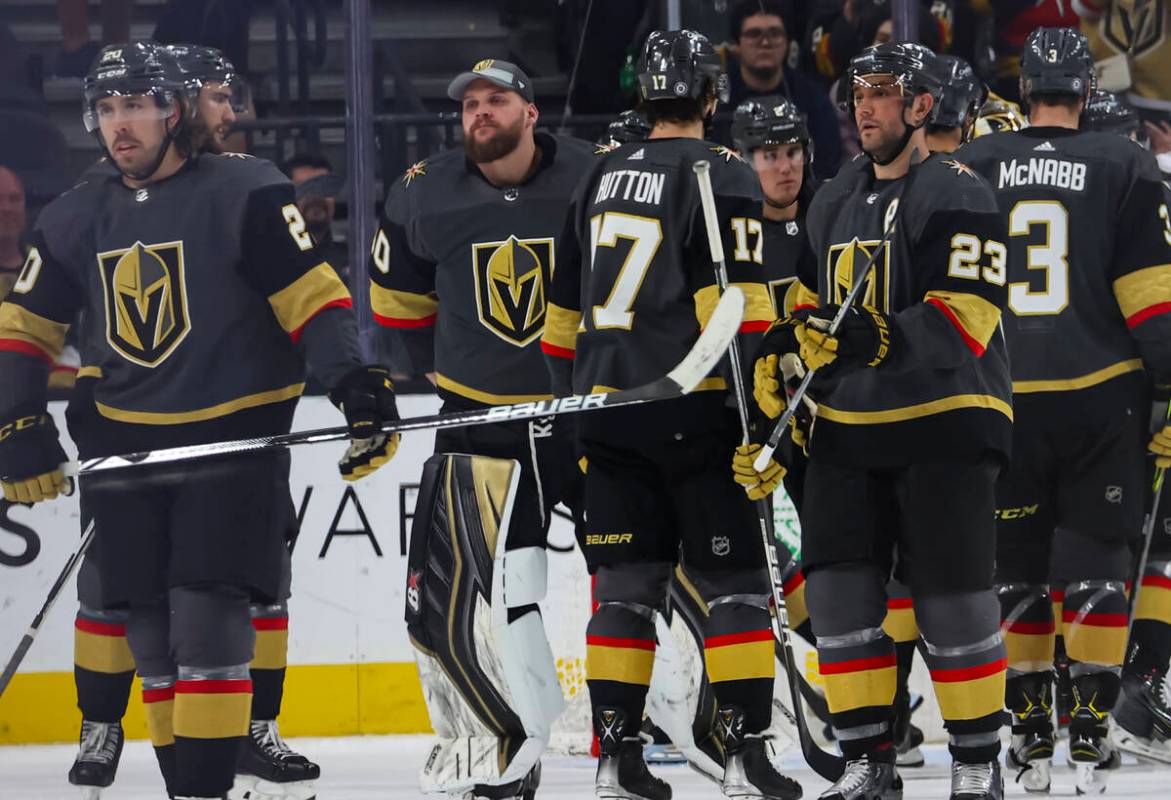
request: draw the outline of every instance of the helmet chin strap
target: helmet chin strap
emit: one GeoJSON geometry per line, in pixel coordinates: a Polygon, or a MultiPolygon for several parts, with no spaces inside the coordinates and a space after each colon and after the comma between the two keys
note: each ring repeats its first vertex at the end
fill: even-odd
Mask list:
{"type": "Polygon", "coordinates": [[[798,202],[798,197],[794,195],[794,199],[788,203],[784,204],[780,204],[775,202],[765,194],[764,201],[766,205],[775,209],[782,210],[787,209],[798,202]]]}
{"type": "Polygon", "coordinates": [[[124,176],[133,180],[143,181],[148,179],[157,173],[174,139],[174,131],[166,126],[166,120],[164,120],[164,137],[157,154],[151,166],[141,174],[135,174],[127,171],[120,167],[102,138],[100,130],[95,132],[104,153],[112,165],[124,176]]]}

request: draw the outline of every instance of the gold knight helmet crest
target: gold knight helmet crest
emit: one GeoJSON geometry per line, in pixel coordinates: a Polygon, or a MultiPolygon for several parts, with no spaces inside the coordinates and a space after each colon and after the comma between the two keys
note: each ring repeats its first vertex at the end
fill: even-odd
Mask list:
{"type": "Polygon", "coordinates": [[[121,355],[134,363],[151,368],[158,366],[173,352],[191,329],[185,283],[182,242],[151,244],[136,243],[129,248],[100,253],[98,257],[105,301],[107,342],[121,355]]]}
{"type": "Polygon", "coordinates": [[[524,347],[539,337],[543,329],[546,307],[544,282],[553,269],[554,240],[550,238],[523,239],[511,235],[506,241],[473,244],[473,256],[478,313],[482,324],[506,341],[519,347],[524,347]]]}

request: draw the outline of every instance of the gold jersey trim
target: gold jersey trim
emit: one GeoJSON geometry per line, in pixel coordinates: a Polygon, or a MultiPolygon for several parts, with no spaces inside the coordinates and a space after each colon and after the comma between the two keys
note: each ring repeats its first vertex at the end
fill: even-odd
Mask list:
{"type": "Polygon", "coordinates": [[[834,409],[822,403],[818,406],[818,417],[844,424],[868,425],[900,422],[967,408],[981,408],[997,411],[1003,414],[1011,421],[1013,417],[1012,406],[1008,403],[991,395],[966,394],[951,396],[909,406],[879,411],[845,411],[834,409]]]}
{"type": "Polygon", "coordinates": [[[377,317],[388,320],[422,320],[433,317],[437,313],[439,304],[436,296],[432,294],[420,294],[385,288],[371,280],[370,287],[370,298],[373,312],[377,317]]]}
{"type": "Polygon", "coordinates": [[[527,402],[533,402],[553,399],[553,394],[513,395],[500,395],[482,391],[458,382],[440,373],[436,373],[436,382],[439,387],[475,401],[492,405],[503,405],[527,402]]]}
{"type": "Polygon", "coordinates": [[[77,373],[77,378],[92,378],[103,379],[103,372],[101,368],[96,366],[81,366],[77,373]]]}
{"type": "Polygon", "coordinates": [[[550,302],[547,307],[544,330],[542,340],[555,347],[571,351],[575,349],[577,333],[582,319],[582,313],[571,309],[567,309],[550,302]]]}
{"type": "Polygon", "coordinates": [[[198,422],[222,417],[238,411],[281,402],[299,397],[304,389],[305,383],[297,383],[283,388],[252,394],[206,408],[183,412],[146,412],[118,409],[96,401],[95,405],[101,415],[114,421],[149,425],[174,425],[198,422]]]}
{"type": "MultiPolygon", "coordinates": [[[[729,284],[741,289],[745,295],[746,301],[742,325],[763,322],[771,322],[774,318],[772,302],[767,285],[749,281],[729,284]]],[[[720,298],[720,292],[717,286],[712,285],[701,288],[693,295],[697,320],[701,328],[706,327],[720,298]]]]}
{"type": "Polygon", "coordinates": [[[63,349],[68,326],[36,314],[16,304],[7,302],[0,305],[0,339],[15,340],[30,345],[50,357],[55,361],[59,358],[63,349]]]}
{"type": "Polygon", "coordinates": [[[1012,386],[1014,394],[1021,394],[1054,391],[1069,391],[1082,389],[1090,387],[1127,373],[1142,370],[1144,365],[1141,359],[1129,359],[1085,375],[1070,379],[1044,380],[1014,381],[1012,386]]]}
{"type": "Polygon", "coordinates": [[[1124,317],[1131,323],[1131,319],[1154,307],[1164,307],[1171,302],[1171,264],[1164,264],[1140,269],[1118,278],[1113,283],[1114,294],[1124,317]]]}
{"type": "MultiPolygon", "coordinates": [[[[690,394],[701,391],[706,391],[727,390],[727,385],[725,379],[721,377],[709,377],[700,381],[690,394]]],[[[619,391],[619,388],[603,385],[593,385],[590,394],[609,393],[619,391]]]]}
{"type": "Polygon", "coordinates": [[[349,301],[351,296],[334,269],[326,262],[322,262],[279,291],[269,296],[268,300],[282,328],[290,334],[300,331],[309,320],[327,305],[349,301]]]}

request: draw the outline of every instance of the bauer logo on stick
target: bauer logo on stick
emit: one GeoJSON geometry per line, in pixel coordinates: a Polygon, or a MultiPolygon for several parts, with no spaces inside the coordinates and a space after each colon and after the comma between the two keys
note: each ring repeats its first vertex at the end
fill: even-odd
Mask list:
{"type": "Polygon", "coordinates": [[[156,367],[172,354],[191,329],[185,283],[183,246],[181,241],[147,245],[137,241],[131,248],[98,253],[98,258],[105,300],[107,341],[116,351],[131,362],[147,367],[156,367]]]}

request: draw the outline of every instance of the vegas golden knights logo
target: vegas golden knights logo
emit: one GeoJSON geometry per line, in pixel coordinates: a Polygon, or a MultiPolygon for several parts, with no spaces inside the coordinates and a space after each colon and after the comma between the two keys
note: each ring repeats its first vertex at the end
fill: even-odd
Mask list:
{"type": "Polygon", "coordinates": [[[473,244],[473,261],[479,318],[484,325],[509,343],[522,347],[539,337],[543,329],[546,307],[544,280],[546,274],[551,275],[553,269],[554,240],[550,238],[536,239],[519,239],[511,235],[507,241],[473,244]]]}
{"type": "Polygon", "coordinates": [[[153,368],[163,362],[175,349],[191,329],[185,285],[183,249],[181,241],[145,245],[138,241],[131,248],[100,253],[98,257],[105,300],[107,340],[114,349],[131,362],[153,368]]]}
{"type": "MultiPolygon", "coordinates": [[[[860,241],[856,239],[849,243],[831,245],[827,261],[828,285],[832,287],[830,303],[839,304],[843,303],[855,280],[855,271],[863,268],[881,241],[860,241]]],[[[890,248],[884,247],[883,252],[875,262],[865,279],[867,284],[858,299],[861,304],[885,312],[889,310],[889,282],[890,248]]]]}
{"type": "Polygon", "coordinates": [[[1167,14],[1167,0],[1122,0],[1111,4],[1101,24],[1101,29],[1104,39],[1120,52],[1131,52],[1132,56],[1140,56],[1154,49],[1164,42],[1167,14]]]}

